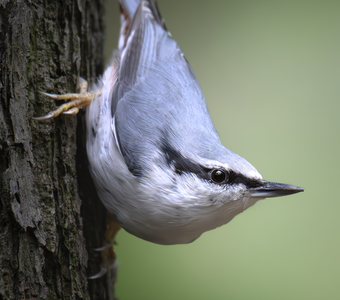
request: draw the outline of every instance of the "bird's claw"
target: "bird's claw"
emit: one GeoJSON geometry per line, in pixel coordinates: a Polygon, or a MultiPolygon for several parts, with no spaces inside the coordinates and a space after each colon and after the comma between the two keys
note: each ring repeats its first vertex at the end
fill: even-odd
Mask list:
{"type": "Polygon", "coordinates": [[[114,266],[116,255],[113,249],[113,245],[109,243],[108,243],[103,246],[98,248],[92,249],[95,251],[101,252],[102,262],[103,266],[102,264],[100,271],[96,274],[89,277],[87,278],[92,280],[97,279],[103,277],[107,272],[109,270],[114,266]]]}
{"type": "Polygon", "coordinates": [[[56,100],[70,100],[70,101],[60,106],[55,110],[48,113],[47,115],[39,117],[35,117],[32,119],[39,121],[48,120],[56,117],[61,114],[74,115],[78,113],[81,108],[89,106],[92,100],[97,96],[101,95],[101,90],[97,90],[92,92],[87,92],[88,85],[87,81],[80,77],[78,81],[78,85],[77,89],[79,93],[73,93],[60,95],[56,94],[52,94],[40,91],[39,90],[39,94],[49,97],[56,100]]]}
{"type": "Polygon", "coordinates": [[[108,243],[104,245],[103,246],[98,248],[95,248],[92,250],[100,252],[108,249],[113,246],[111,245],[113,244],[108,243]]]}
{"type": "Polygon", "coordinates": [[[116,258],[116,255],[113,248],[113,242],[116,235],[120,228],[120,226],[113,218],[111,214],[107,212],[106,222],[107,224],[107,229],[105,235],[105,241],[103,246],[92,250],[97,251],[101,253],[102,260],[102,264],[101,269],[98,273],[92,276],[88,277],[88,279],[97,279],[103,276],[114,266],[116,258]]]}
{"type": "Polygon", "coordinates": [[[87,278],[90,280],[98,279],[102,277],[107,273],[107,269],[106,268],[102,266],[100,271],[96,274],[87,278]]]}

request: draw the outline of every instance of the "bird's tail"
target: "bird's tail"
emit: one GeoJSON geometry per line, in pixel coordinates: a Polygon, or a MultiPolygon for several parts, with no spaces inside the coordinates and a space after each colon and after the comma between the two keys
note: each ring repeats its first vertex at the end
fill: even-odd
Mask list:
{"type": "Polygon", "coordinates": [[[166,30],[166,27],[159,11],[155,0],[119,0],[120,6],[121,25],[118,49],[121,50],[123,49],[126,43],[127,38],[129,35],[129,30],[135,14],[137,10],[140,5],[147,6],[150,10],[155,20],[166,30]]]}

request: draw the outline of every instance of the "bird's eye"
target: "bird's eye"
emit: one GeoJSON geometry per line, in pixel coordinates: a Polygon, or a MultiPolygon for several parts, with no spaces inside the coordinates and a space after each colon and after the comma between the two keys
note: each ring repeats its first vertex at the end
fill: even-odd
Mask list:
{"type": "Polygon", "coordinates": [[[226,175],[225,171],[218,169],[216,169],[211,172],[211,178],[214,182],[219,183],[225,182],[227,178],[227,173],[226,175]]]}

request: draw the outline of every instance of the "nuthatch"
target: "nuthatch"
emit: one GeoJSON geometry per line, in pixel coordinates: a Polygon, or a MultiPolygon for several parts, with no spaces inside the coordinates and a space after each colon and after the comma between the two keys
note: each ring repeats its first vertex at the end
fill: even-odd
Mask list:
{"type": "Polygon", "coordinates": [[[86,114],[87,134],[87,149],[91,172],[99,197],[118,224],[131,234],[151,242],[166,245],[190,243],[199,237],[202,233],[227,223],[237,215],[263,198],[288,195],[304,191],[300,187],[263,180],[259,172],[246,160],[223,146],[210,118],[203,94],[195,75],[179,46],[166,29],[154,0],[121,0],[121,31],[118,48],[103,76],[100,84],[94,92],[87,93],[85,83],[80,94],[56,95],[44,94],[57,99],[68,99],[72,100],[39,120],[49,119],[63,113],[75,114],[81,106],[88,106],[86,114]]]}

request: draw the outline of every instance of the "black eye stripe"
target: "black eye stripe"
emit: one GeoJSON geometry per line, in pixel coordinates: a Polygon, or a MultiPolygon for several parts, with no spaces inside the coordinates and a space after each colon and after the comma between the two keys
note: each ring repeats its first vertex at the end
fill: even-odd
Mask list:
{"type": "Polygon", "coordinates": [[[164,151],[166,161],[169,166],[175,169],[175,172],[179,174],[188,173],[192,173],[203,179],[208,180],[209,176],[208,169],[207,169],[200,165],[194,163],[190,160],[181,155],[180,153],[171,147],[167,146],[165,146],[161,149],[164,151]]]}
{"type": "Polygon", "coordinates": [[[262,186],[263,184],[260,180],[252,179],[251,179],[247,177],[242,174],[234,172],[235,171],[230,171],[229,173],[229,177],[228,184],[237,184],[241,183],[248,187],[248,188],[252,188],[262,186]]]}
{"type": "Polygon", "coordinates": [[[261,181],[249,178],[239,173],[232,171],[228,171],[221,168],[207,168],[199,164],[195,163],[189,159],[185,158],[180,152],[175,149],[164,139],[161,145],[161,149],[163,152],[167,163],[169,167],[173,168],[177,174],[194,174],[198,177],[204,180],[221,185],[221,184],[232,185],[241,183],[250,188],[258,187],[264,185],[261,181]],[[219,170],[223,171],[226,175],[226,180],[221,183],[212,181],[211,175],[215,170],[219,170]]]}

